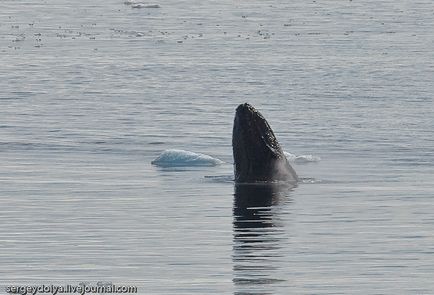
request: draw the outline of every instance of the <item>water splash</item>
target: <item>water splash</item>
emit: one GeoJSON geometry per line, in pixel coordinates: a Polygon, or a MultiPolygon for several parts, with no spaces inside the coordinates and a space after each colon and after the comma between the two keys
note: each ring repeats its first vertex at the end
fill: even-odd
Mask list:
{"type": "Polygon", "coordinates": [[[318,162],[322,159],[318,156],[310,155],[297,155],[289,153],[284,151],[284,153],[288,161],[296,163],[305,163],[314,162],[318,162]]]}

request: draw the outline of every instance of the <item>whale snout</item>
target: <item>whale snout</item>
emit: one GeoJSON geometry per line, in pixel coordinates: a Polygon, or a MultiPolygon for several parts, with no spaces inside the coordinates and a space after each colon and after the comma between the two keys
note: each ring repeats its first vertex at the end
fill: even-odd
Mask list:
{"type": "Polygon", "coordinates": [[[240,104],[237,108],[237,111],[242,111],[248,109],[253,109],[253,105],[252,107],[249,103],[245,102],[247,103],[240,104]]]}
{"type": "Polygon", "coordinates": [[[236,115],[245,115],[245,114],[257,112],[255,108],[251,105],[248,103],[244,103],[239,105],[236,110],[236,115]]]}
{"type": "Polygon", "coordinates": [[[256,129],[255,125],[258,125],[259,120],[260,121],[265,121],[262,116],[253,106],[248,103],[244,103],[239,105],[236,110],[235,118],[235,122],[237,126],[241,128],[239,129],[244,129],[243,132],[247,130],[245,129],[249,129],[249,132],[252,132],[252,129],[256,129]]]}

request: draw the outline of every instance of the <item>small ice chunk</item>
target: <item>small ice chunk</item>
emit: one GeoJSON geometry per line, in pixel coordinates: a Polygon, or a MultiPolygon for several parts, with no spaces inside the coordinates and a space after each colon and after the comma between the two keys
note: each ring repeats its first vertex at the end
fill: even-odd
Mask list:
{"type": "Polygon", "coordinates": [[[134,3],[133,5],[132,3],[132,8],[161,8],[160,5],[156,4],[152,4],[138,3],[134,3]]]}
{"type": "Polygon", "coordinates": [[[214,166],[219,165],[223,163],[223,161],[205,154],[196,153],[189,151],[173,149],[169,149],[162,152],[156,159],[151,162],[151,164],[162,167],[170,167],[193,166],[214,166]]]}

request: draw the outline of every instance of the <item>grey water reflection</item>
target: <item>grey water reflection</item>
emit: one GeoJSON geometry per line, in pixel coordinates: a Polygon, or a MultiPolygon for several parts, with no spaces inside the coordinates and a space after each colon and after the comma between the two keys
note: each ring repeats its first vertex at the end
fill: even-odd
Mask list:
{"type": "Polygon", "coordinates": [[[279,262],[284,254],[283,248],[284,246],[285,232],[280,219],[281,211],[283,204],[290,202],[289,193],[292,187],[272,185],[236,185],[235,189],[233,211],[234,218],[233,225],[233,270],[234,294],[238,295],[251,294],[273,294],[274,287],[287,281],[282,275],[279,262]]]}

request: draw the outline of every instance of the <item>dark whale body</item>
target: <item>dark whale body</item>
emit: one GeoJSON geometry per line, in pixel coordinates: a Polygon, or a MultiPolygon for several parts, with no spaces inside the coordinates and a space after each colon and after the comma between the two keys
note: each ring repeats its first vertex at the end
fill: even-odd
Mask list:
{"type": "Polygon", "coordinates": [[[232,142],[233,150],[235,179],[236,183],[257,183],[280,182],[297,183],[298,177],[295,171],[288,162],[281,147],[268,123],[259,111],[249,104],[245,103],[237,107],[234,121],[232,142]]]}

